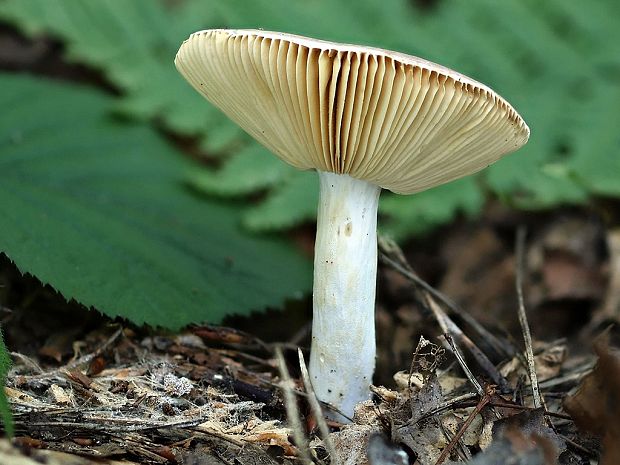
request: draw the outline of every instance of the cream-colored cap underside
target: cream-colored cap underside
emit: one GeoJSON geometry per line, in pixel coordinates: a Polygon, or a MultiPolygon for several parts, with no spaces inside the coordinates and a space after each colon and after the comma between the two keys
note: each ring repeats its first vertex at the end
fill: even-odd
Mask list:
{"type": "Polygon", "coordinates": [[[175,60],[176,66],[190,84],[257,140],[286,162],[298,168],[335,172],[366,180],[397,193],[418,192],[480,170],[523,145],[529,137],[529,128],[512,107],[489,88],[449,69],[415,57],[374,48],[331,43],[292,35],[253,30],[208,30],[195,33],[183,43],[175,60]]]}

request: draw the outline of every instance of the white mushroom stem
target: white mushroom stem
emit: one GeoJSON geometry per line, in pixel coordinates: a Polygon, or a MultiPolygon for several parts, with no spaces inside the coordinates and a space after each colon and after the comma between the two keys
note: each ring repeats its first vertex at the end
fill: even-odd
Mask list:
{"type": "MultiPolygon", "coordinates": [[[[355,404],[370,397],[369,389],[375,366],[375,300],[377,257],[377,241],[376,232],[378,200],[381,188],[366,181],[328,172],[319,172],[320,187],[314,269],[312,344],[309,369],[314,389],[319,400],[331,404],[347,416],[352,417],[355,404]]],[[[331,418],[343,421],[343,416],[332,414],[331,418]]]]}

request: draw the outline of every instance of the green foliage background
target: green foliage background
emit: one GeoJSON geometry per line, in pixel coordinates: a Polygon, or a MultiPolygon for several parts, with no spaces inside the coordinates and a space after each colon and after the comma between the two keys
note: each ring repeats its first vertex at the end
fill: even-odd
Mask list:
{"type": "Polygon", "coordinates": [[[548,207],[563,202],[584,202],[590,195],[619,196],[620,185],[615,179],[620,167],[618,152],[620,137],[614,126],[620,115],[620,32],[617,26],[620,4],[613,0],[594,0],[587,2],[512,0],[497,2],[489,0],[439,0],[434,7],[424,10],[405,0],[361,0],[353,4],[345,0],[226,0],[189,0],[166,6],[163,2],[144,0],[121,2],[113,0],[5,0],[0,3],[0,18],[9,21],[31,36],[48,33],[66,43],[66,58],[98,68],[123,94],[117,109],[135,118],[159,119],[174,132],[198,136],[207,155],[225,157],[221,171],[193,172],[189,180],[209,194],[227,197],[266,191],[263,202],[246,208],[244,225],[258,231],[289,227],[314,216],[314,195],[303,196],[299,192],[313,182],[286,167],[281,167],[208,104],[200,100],[169,64],[180,42],[192,31],[212,27],[262,27],[342,41],[365,43],[416,54],[452,67],[490,85],[517,107],[532,128],[531,142],[517,154],[506,158],[479,176],[435,189],[424,195],[405,197],[385,195],[381,207],[384,214],[383,228],[402,238],[450,220],[458,210],[472,215],[481,210],[486,190],[522,208],[548,207]]]}

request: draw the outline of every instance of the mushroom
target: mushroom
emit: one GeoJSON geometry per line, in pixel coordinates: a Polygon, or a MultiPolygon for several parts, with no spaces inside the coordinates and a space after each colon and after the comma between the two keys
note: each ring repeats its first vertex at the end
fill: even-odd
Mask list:
{"type": "Polygon", "coordinates": [[[382,188],[401,194],[416,193],[478,171],[526,143],[530,130],[512,106],[488,87],[447,68],[416,57],[371,47],[341,44],[277,32],[217,29],[195,32],[181,46],[175,60],[176,67],[192,86],[264,146],[295,168],[318,170],[320,186],[314,266],[312,343],[309,369],[316,396],[340,412],[328,414],[335,420],[351,419],[355,404],[369,398],[376,353],[374,317],[377,259],[376,221],[379,195],[382,188]]]}

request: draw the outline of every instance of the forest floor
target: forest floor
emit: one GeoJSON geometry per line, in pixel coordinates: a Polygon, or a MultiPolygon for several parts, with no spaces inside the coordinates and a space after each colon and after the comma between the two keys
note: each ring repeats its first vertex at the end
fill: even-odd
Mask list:
{"type": "MultiPolygon", "coordinates": [[[[401,251],[381,242],[377,312],[378,361],[373,400],[359,409],[352,425],[329,424],[328,441],[308,403],[300,373],[297,346],[307,355],[309,343],[310,301],[296,302],[284,310],[227,319],[222,326],[196,326],[174,334],[112,321],[63,298],[31,277],[21,275],[5,256],[0,262],[0,296],[3,329],[14,363],[6,388],[15,414],[17,436],[12,442],[0,442],[0,463],[78,463],[276,464],[308,460],[326,463],[336,454],[341,463],[428,464],[470,459],[477,464],[511,463],[532,465],[597,463],[603,449],[602,463],[620,463],[618,420],[620,416],[620,362],[618,325],[620,302],[620,230],[609,229],[593,210],[571,209],[549,214],[524,214],[491,205],[477,222],[458,221],[426,238],[412,241],[401,251]],[[300,420],[297,443],[286,413],[284,386],[295,390],[300,420]],[[521,288],[532,342],[525,345],[519,318],[519,292],[521,288]],[[293,382],[283,384],[275,347],[280,347],[293,382]],[[534,366],[538,378],[533,391],[528,370],[534,366]],[[526,348],[532,348],[533,364],[527,362],[526,348]],[[528,231],[516,241],[517,230],[528,231]]],[[[310,227],[297,230],[297,236],[311,242],[313,232],[310,227]]]]}

